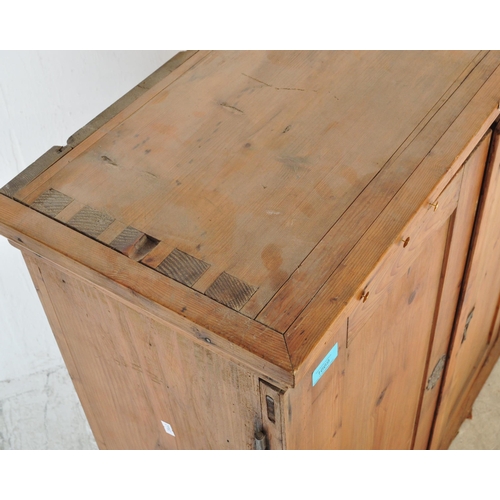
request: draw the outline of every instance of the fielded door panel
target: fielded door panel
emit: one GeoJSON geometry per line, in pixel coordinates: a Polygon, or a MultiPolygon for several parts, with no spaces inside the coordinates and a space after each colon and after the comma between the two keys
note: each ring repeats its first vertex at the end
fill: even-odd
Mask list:
{"type": "Polygon", "coordinates": [[[500,129],[498,125],[493,135],[489,158],[483,186],[483,190],[464,279],[450,352],[450,356],[431,444],[431,448],[447,448],[453,438],[462,418],[464,400],[467,396],[470,388],[498,334],[498,315],[500,296],[500,154],[499,139],[500,129]]]}
{"type": "Polygon", "coordinates": [[[432,350],[433,341],[446,352],[455,314],[459,286],[465,264],[468,246],[463,242],[471,232],[474,217],[461,207],[462,202],[474,211],[489,143],[489,134],[443,191],[430,198],[428,206],[422,208],[409,225],[397,245],[390,250],[384,259],[367,281],[358,305],[348,319],[342,427],[342,449],[411,449],[417,439],[427,444],[435,403],[434,395],[423,398],[430,362],[441,352],[432,350]],[[421,434],[416,433],[419,420],[422,424],[421,434]]]}

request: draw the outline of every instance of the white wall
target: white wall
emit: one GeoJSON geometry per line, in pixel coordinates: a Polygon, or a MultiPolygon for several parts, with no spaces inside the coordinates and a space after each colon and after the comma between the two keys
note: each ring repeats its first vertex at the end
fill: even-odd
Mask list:
{"type": "MultiPolygon", "coordinates": [[[[53,145],[66,145],[66,139],[179,51],[0,51],[0,188],[53,145]]],[[[0,449],[67,449],[96,447],[35,290],[19,251],[10,246],[5,238],[0,237],[0,449]]]]}

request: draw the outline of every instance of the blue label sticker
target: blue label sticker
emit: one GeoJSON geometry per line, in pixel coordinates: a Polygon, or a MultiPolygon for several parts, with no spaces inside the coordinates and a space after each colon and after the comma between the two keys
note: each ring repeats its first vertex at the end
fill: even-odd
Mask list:
{"type": "Polygon", "coordinates": [[[312,385],[314,386],[324,374],[331,365],[338,355],[338,343],[336,343],[332,349],[328,353],[314,371],[312,375],[312,385]]]}

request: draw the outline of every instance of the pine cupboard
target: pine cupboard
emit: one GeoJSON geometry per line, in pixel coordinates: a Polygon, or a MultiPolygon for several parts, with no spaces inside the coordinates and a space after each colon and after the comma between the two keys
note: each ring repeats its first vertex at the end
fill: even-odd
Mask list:
{"type": "Polygon", "coordinates": [[[0,232],[22,253],[100,449],[447,449],[500,354],[500,301],[500,51],[182,52],[75,134],[64,147],[54,147],[0,190],[0,232]]]}

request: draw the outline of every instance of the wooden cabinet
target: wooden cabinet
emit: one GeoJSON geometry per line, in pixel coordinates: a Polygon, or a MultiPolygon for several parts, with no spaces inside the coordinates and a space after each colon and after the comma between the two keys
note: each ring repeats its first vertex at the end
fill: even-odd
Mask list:
{"type": "Polygon", "coordinates": [[[499,354],[500,253],[500,180],[497,119],[500,112],[500,53],[484,51],[418,52],[195,52],[182,53],[72,137],[65,148],[56,147],[1,189],[0,232],[21,250],[96,439],[101,449],[224,449],[419,449],[448,447],[499,354]]]}

